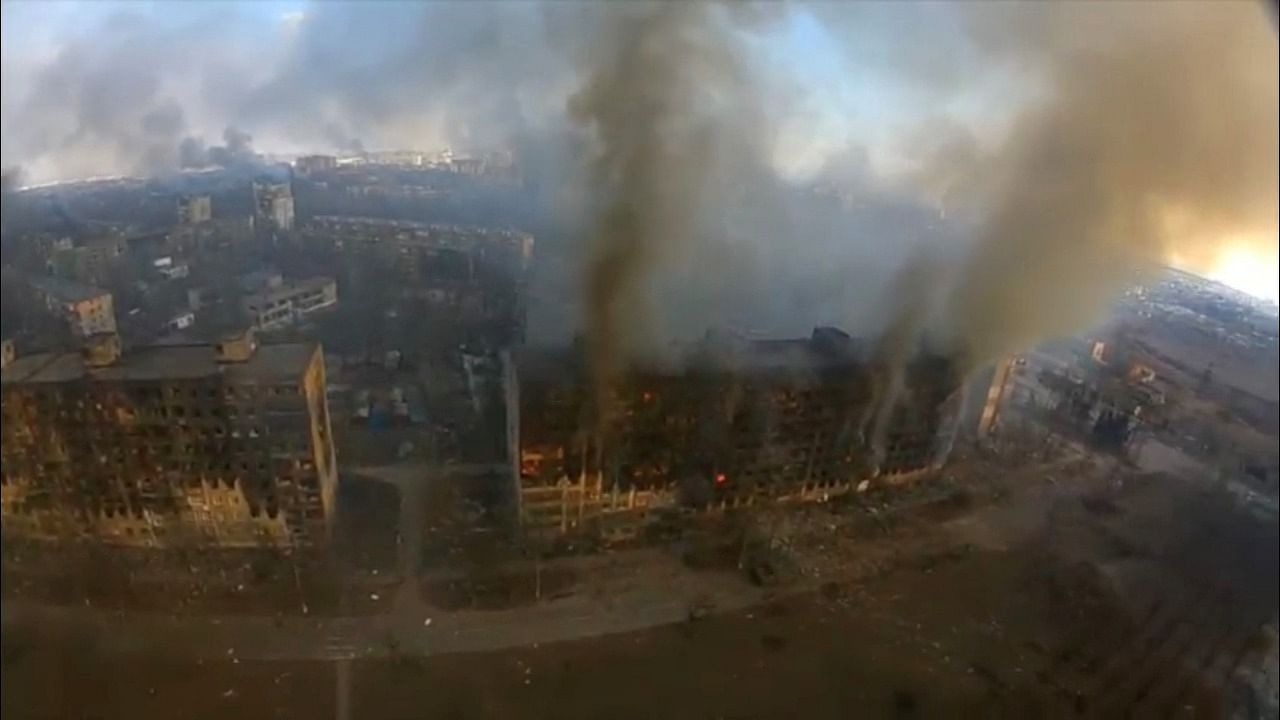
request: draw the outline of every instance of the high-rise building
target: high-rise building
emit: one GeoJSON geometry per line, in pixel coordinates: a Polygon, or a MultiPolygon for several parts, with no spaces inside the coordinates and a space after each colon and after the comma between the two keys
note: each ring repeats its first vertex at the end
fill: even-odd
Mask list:
{"type": "Polygon", "coordinates": [[[337,472],[325,391],[325,369],[318,344],[257,345],[250,331],[213,345],[148,346],[122,353],[117,335],[92,336],[82,353],[48,353],[14,358],[3,368],[2,528],[5,538],[63,541],[86,539],[118,544],[160,547],[313,547],[325,543],[335,508],[337,472]]]}

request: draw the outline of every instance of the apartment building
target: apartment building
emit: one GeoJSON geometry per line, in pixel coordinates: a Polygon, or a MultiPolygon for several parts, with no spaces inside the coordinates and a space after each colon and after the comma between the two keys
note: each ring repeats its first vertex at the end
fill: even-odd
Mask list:
{"type": "Polygon", "coordinates": [[[117,335],[92,336],[82,353],[49,353],[15,357],[4,365],[2,377],[3,433],[0,496],[5,542],[15,539],[67,542],[81,540],[149,547],[315,547],[325,543],[335,508],[337,471],[325,391],[325,371],[321,349],[315,344],[257,345],[250,332],[210,345],[177,345],[144,347],[122,353],[117,335]]]}
{"type": "Polygon", "coordinates": [[[938,468],[948,457],[959,417],[960,381],[949,358],[922,353],[903,369],[903,391],[892,399],[882,390],[884,374],[859,341],[834,328],[817,328],[809,339],[706,341],[689,348],[686,358],[659,366],[634,368],[609,388],[606,412],[601,416],[581,349],[564,352],[526,351],[511,361],[506,383],[511,452],[521,526],[532,535],[592,532],[608,537],[630,537],[640,532],[655,512],[825,497],[851,490],[863,481],[898,482],[938,468]]]}

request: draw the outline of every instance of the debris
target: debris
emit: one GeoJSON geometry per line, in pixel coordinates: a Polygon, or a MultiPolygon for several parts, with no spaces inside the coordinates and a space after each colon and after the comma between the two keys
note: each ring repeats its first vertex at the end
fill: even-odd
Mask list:
{"type": "Polygon", "coordinates": [[[370,593],[369,598],[373,601],[377,601],[381,598],[380,597],[377,593],[370,593]]]}
{"type": "Polygon", "coordinates": [[[222,697],[227,698],[233,698],[238,694],[234,688],[230,688],[222,693],[222,697]]]}
{"type": "Polygon", "coordinates": [[[423,624],[424,627],[429,627],[432,623],[432,618],[425,618],[423,624]]]}

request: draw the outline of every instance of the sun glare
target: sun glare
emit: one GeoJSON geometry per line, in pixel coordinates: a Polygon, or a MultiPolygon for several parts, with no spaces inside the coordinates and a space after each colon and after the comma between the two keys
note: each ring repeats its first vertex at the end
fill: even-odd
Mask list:
{"type": "Polygon", "coordinates": [[[1207,275],[1212,279],[1253,296],[1274,301],[1280,300],[1280,254],[1273,252],[1268,255],[1264,250],[1243,246],[1225,248],[1219,255],[1214,265],[1207,275]]]}

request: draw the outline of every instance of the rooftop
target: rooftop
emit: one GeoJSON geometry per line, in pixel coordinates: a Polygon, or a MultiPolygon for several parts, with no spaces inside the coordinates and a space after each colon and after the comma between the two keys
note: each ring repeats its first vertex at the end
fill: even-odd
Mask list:
{"type": "Polygon", "coordinates": [[[60,383],[86,379],[93,381],[129,381],[192,380],[211,377],[220,377],[231,383],[251,383],[265,381],[295,380],[301,377],[318,346],[314,343],[262,344],[247,361],[235,363],[217,363],[214,346],[205,344],[149,346],[132,349],[124,353],[117,362],[107,367],[87,368],[80,353],[73,352],[36,354],[15,359],[4,369],[1,377],[4,385],[24,383],[60,383]]]}
{"type": "MultiPolygon", "coordinates": [[[[814,371],[836,368],[861,366],[869,363],[870,346],[864,339],[852,337],[836,328],[818,326],[808,338],[768,339],[751,338],[728,332],[711,332],[702,340],[670,348],[670,354],[663,358],[651,359],[631,368],[643,372],[680,373],[699,368],[741,372],[814,371]]],[[[525,346],[517,351],[514,359],[521,377],[538,379],[567,378],[584,371],[586,366],[585,347],[579,342],[567,347],[550,348],[525,346]]]]}
{"type": "Polygon", "coordinates": [[[111,294],[108,291],[79,282],[51,276],[41,276],[32,279],[31,284],[39,291],[64,302],[80,302],[111,294]]]}
{"type": "Polygon", "coordinates": [[[319,276],[295,281],[287,281],[278,286],[271,286],[264,288],[258,292],[246,295],[245,301],[251,305],[265,305],[275,300],[290,297],[298,293],[316,291],[335,283],[335,278],[324,276],[319,276]]]}

